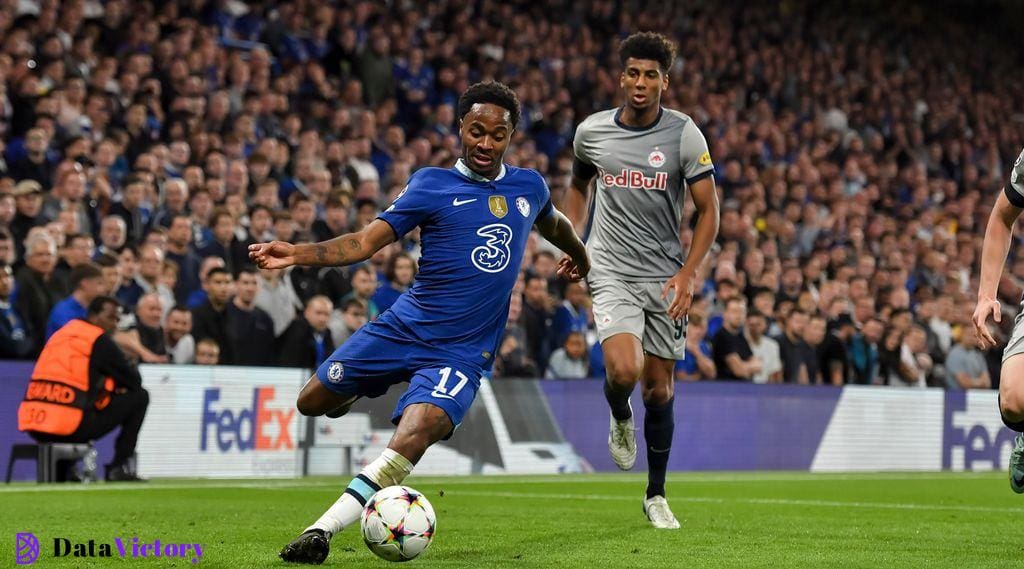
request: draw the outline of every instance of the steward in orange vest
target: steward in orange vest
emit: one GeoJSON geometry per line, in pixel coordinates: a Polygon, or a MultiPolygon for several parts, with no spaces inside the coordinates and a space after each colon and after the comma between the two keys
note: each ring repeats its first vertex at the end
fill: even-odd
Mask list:
{"type": "MultiPolygon", "coordinates": [[[[110,297],[101,296],[92,301],[87,310],[87,320],[74,319],[55,332],[46,343],[37,361],[23,400],[18,409],[18,428],[40,442],[84,443],[101,438],[116,428],[122,427],[115,443],[115,456],[106,469],[106,480],[140,481],[128,465],[128,459],[134,455],[138,437],[149,402],[148,392],[142,388],[140,374],[115,343],[111,334],[117,325],[120,309],[118,301],[110,297]]],[[[68,464],[58,473],[58,480],[66,480],[72,465],[68,464]]]]}

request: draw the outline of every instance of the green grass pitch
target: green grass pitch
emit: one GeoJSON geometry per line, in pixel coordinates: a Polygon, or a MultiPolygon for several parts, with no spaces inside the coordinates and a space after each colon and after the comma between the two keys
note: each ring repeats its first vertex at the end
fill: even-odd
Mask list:
{"type": "MultiPolygon", "coordinates": [[[[644,478],[634,474],[611,474],[517,477],[411,477],[406,484],[425,493],[438,513],[438,529],[434,543],[412,566],[426,568],[551,567],[561,569],[582,568],[785,567],[944,568],[1020,567],[1024,556],[1024,497],[1011,493],[1004,473],[948,473],[916,474],[697,473],[669,475],[669,500],[683,527],[678,531],[653,530],[640,512],[644,478]]],[[[335,501],[348,479],[314,478],[302,480],[199,481],[187,480],[157,481],[144,485],[105,484],[47,487],[18,483],[0,489],[0,565],[14,567],[14,533],[31,532],[40,538],[42,555],[32,567],[192,567],[185,559],[53,558],[53,537],[113,543],[114,537],[201,543],[205,551],[198,567],[289,567],[277,558],[277,551],[335,501]]],[[[356,525],[335,538],[325,566],[379,568],[389,565],[366,550],[356,525]]]]}

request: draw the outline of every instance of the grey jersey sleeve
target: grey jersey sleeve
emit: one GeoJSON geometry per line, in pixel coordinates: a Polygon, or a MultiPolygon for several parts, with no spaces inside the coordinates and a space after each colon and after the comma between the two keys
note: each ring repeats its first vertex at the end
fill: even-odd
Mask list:
{"type": "Polygon", "coordinates": [[[1005,194],[1012,205],[1019,208],[1024,208],[1024,151],[1022,151],[1015,162],[1011,171],[1009,179],[1004,189],[1005,194]]]}
{"type": "Polygon", "coordinates": [[[681,175],[689,185],[711,174],[714,168],[705,137],[691,119],[684,125],[680,139],[680,162],[681,175]]]}
{"type": "Polygon", "coordinates": [[[573,141],[574,156],[576,160],[588,165],[592,165],[593,161],[588,155],[586,138],[587,134],[587,122],[583,121],[577,128],[573,141]]]}

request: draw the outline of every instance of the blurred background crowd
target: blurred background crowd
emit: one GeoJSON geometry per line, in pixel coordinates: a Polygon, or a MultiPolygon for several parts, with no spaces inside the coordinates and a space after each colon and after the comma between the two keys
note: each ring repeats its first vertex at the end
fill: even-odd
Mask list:
{"type": "MultiPolygon", "coordinates": [[[[468,84],[493,78],[510,84],[523,102],[523,116],[506,161],[544,173],[556,205],[569,185],[574,127],[590,113],[620,104],[617,43],[634,30],[669,33],[680,49],[662,105],[691,114],[709,141],[722,205],[721,232],[690,312],[686,359],[677,366],[678,379],[985,388],[997,386],[1000,348],[981,353],[969,324],[987,215],[1024,140],[1021,83],[1014,80],[1017,51],[1010,21],[999,22],[1004,3],[956,17],[923,8],[866,1],[829,7],[811,1],[682,3],[460,0],[375,2],[100,1],[2,0],[0,13],[0,357],[32,359],[50,334],[101,294],[114,294],[126,308],[118,343],[140,361],[207,364],[316,366],[354,331],[389,307],[415,279],[418,245],[416,232],[357,267],[259,271],[248,265],[246,245],[267,240],[320,241],[362,228],[401,191],[411,173],[425,166],[451,166],[460,151],[454,103],[468,84]]],[[[533,237],[511,305],[508,330],[497,355],[495,377],[604,377],[585,288],[555,279],[556,250],[533,237]]],[[[1024,289],[1024,256],[1013,251],[1000,291],[1008,326],[1024,289]]]]}

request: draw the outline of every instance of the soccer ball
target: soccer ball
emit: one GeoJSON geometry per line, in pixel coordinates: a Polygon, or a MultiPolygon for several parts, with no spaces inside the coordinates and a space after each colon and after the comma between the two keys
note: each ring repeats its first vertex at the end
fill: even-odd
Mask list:
{"type": "Polygon", "coordinates": [[[436,528],[436,518],[432,506],[423,494],[407,486],[393,486],[381,489],[366,503],[361,518],[361,529],[365,543],[372,552],[383,559],[394,562],[409,561],[421,554],[431,544],[436,528]]]}

